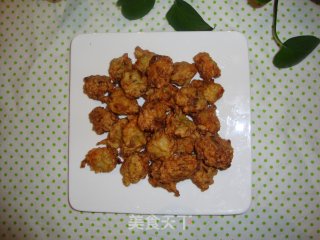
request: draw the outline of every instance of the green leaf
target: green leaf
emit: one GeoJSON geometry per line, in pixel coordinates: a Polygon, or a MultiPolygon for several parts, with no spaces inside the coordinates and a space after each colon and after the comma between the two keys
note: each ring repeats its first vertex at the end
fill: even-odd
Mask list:
{"type": "Polygon", "coordinates": [[[203,19],[191,5],[182,0],[175,0],[174,4],[172,6],[169,10],[166,15],[166,17],[170,25],[177,31],[210,31],[214,29],[203,20],[203,19]]]}
{"type": "Polygon", "coordinates": [[[260,5],[266,4],[271,1],[273,0],[255,0],[258,4],[262,4],[260,5]]]}
{"type": "Polygon", "coordinates": [[[320,41],[317,37],[311,36],[297,36],[299,37],[294,37],[289,39],[283,43],[280,49],[273,59],[273,63],[276,67],[281,68],[285,68],[293,66],[299,63],[309,55],[318,45],[320,41]]]}
{"type": "Polygon", "coordinates": [[[123,16],[126,18],[130,20],[135,20],[141,18],[150,12],[150,10],[154,7],[155,1],[156,0],[118,0],[117,5],[121,7],[121,11],[123,16]]]}

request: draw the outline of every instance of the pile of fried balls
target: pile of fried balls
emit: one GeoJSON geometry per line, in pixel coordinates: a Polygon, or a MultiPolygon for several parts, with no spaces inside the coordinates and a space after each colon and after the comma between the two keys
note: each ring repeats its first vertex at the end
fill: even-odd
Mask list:
{"type": "Polygon", "coordinates": [[[221,74],[220,68],[207,52],[201,52],[193,57],[193,63],[183,62],[175,62],[168,56],[161,55],[136,47],[134,51],[135,63],[130,59],[127,53],[111,61],[109,67],[109,76],[93,75],[84,78],[83,91],[89,98],[101,102],[101,106],[94,108],[89,114],[89,119],[96,134],[101,135],[106,134],[106,138],[96,144],[100,147],[92,148],[81,163],[81,169],[87,165],[96,173],[112,172],[119,163],[124,186],[137,183],[148,176],[149,183],[154,187],[160,187],[165,189],[169,192],[173,192],[175,196],[181,196],[176,186],[178,182],[189,179],[202,191],[207,190],[214,181],[213,179],[219,170],[224,170],[230,167],[233,156],[233,149],[230,141],[219,137],[220,123],[216,113],[216,102],[223,96],[224,88],[215,81],[221,74]],[[197,73],[201,80],[193,79],[197,73]]]}

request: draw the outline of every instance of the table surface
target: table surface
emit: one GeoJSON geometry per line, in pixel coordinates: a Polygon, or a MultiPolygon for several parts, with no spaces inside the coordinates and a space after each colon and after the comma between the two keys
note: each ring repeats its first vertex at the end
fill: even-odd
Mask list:
{"type": "MultiPolygon", "coordinates": [[[[0,0],[0,239],[219,239],[320,239],[320,132],[320,94],[320,53],[319,47],[300,64],[292,68],[279,70],[272,65],[272,58],[278,49],[271,36],[272,4],[254,10],[246,1],[189,1],[210,25],[216,25],[216,30],[235,30],[243,33],[248,40],[251,86],[252,137],[252,206],[245,214],[232,216],[167,216],[94,213],[78,212],[71,209],[68,203],[67,177],[68,171],[68,113],[70,42],[77,34],[99,32],[130,32],[173,31],[164,17],[173,1],[156,1],[156,5],[149,14],[140,20],[130,21],[123,18],[114,1],[72,0],[55,3],[43,0],[0,0]],[[149,229],[152,224],[155,229],[149,229]]],[[[309,0],[291,0],[290,4],[280,0],[278,19],[278,30],[281,39],[304,34],[320,35],[320,6],[309,0]]]]}

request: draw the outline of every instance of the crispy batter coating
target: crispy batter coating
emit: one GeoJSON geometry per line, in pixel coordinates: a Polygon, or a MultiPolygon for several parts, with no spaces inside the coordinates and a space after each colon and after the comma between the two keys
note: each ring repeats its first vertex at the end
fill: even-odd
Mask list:
{"type": "Polygon", "coordinates": [[[205,164],[201,163],[200,164],[199,169],[192,175],[191,180],[201,191],[204,191],[208,189],[210,185],[211,185],[214,183],[214,179],[213,178],[218,172],[218,170],[216,168],[207,166],[205,164]]]}
{"type": "Polygon", "coordinates": [[[107,172],[111,172],[116,166],[118,161],[117,156],[117,152],[115,149],[108,147],[104,147],[102,148],[95,148],[90,150],[87,154],[85,158],[81,163],[81,168],[83,168],[87,165],[89,165],[91,170],[95,172],[96,173],[107,172]]]}
{"type": "Polygon", "coordinates": [[[151,163],[148,174],[149,178],[148,179],[149,183],[154,187],[160,187],[165,189],[169,192],[173,192],[176,197],[180,196],[180,194],[176,187],[177,182],[170,182],[164,183],[166,182],[159,181],[159,174],[162,164],[162,162],[158,161],[154,162],[151,163]]]}
{"type": "Polygon", "coordinates": [[[126,118],[122,118],[124,119],[119,119],[112,127],[109,132],[107,138],[97,143],[97,145],[106,145],[116,149],[121,147],[123,142],[122,137],[122,133],[124,126],[128,123],[128,119],[126,118]]]}
{"type": "Polygon", "coordinates": [[[116,114],[122,115],[131,114],[135,114],[139,112],[139,106],[137,100],[132,98],[128,98],[125,94],[122,89],[118,88],[116,88],[110,95],[108,98],[107,103],[110,110],[116,114]]]}
{"type": "Polygon", "coordinates": [[[149,163],[149,156],[144,153],[135,153],[125,158],[120,169],[120,172],[123,177],[122,180],[124,185],[127,186],[138,182],[142,179],[143,179],[147,176],[149,163]]]}
{"type": "Polygon", "coordinates": [[[140,112],[138,119],[138,124],[141,130],[146,131],[154,131],[164,126],[167,112],[170,108],[167,106],[165,102],[161,101],[146,101],[143,105],[140,112]]]}
{"type": "Polygon", "coordinates": [[[159,174],[158,174],[161,168],[162,164],[160,161],[155,161],[157,162],[152,162],[151,166],[149,167],[148,176],[149,176],[148,180],[150,184],[154,187],[160,187],[165,189],[169,192],[173,192],[176,197],[180,196],[180,194],[176,187],[177,182],[167,182],[165,183],[158,180],[160,179],[157,178],[159,174]],[[154,175],[156,176],[153,176],[154,175]]]}
{"type": "Polygon", "coordinates": [[[126,72],[124,73],[120,83],[122,88],[127,96],[135,98],[141,97],[145,92],[147,89],[147,80],[146,76],[139,74],[141,73],[137,70],[131,70],[133,71],[126,72]]]}
{"type": "Polygon", "coordinates": [[[202,90],[202,94],[209,104],[214,104],[217,100],[221,98],[224,92],[224,91],[223,87],[219,84],[215,83],[211,81],[209,82],[203,82],[202,90]]]}
{"type": "Polygon", "coordinates": [[[136,151],[140,151],[145,145],[147,141],[146,142],[146,137],[143,131],[141,131],[137,124],[137,119],[136,117],[134,118],[129,120],[129,121],[123,128],[122,135],[123,133],[123,140],[124,146],[128,148],[128,150],[136,151]]]}
{"type": "Polygon", "coordinates": [[[149,66],[147,70],[148,82],[149,82],[151,86],[153,86],[157,88],[161,88],[169,84],[172,72],[173,72],[173,63],[171,58],[167,56],[156,55],[151,58],[149,66]]]}
{"type": "Polygon", "coordinates": [[[183,111],[187,114],[197,112],[206,108],[207,106],[207,102],[199,88],[195,87],[191,85],[194,81],[192,81],[191,84],[186,85],[181,88],[175,96],[175,101],[177,105],[181,107],[183,111]]]}
{"type": "Polygon", "coordinates": [[[104,133],[109,131],[116,122],[118,119],[117,115],[116,115],[107,109],[102,107],[96,107],[91,111],[89,115],[89,119],[93,126],[93,130],[98,134],[100,135],[104,133]]]}
{"type": "Polygon", "coordinates": [[[83,92],[90,98],[96,100],[100,100],[104,95],[112,90],[114,86],[113,85],[110,78],[106,76],[97,75],[93,75],[84,78],[83,92]]]}
{"type": "Polygon", "coordinates": [[[205,81],[210,81],[211,79],[219,77],[221,75],[221,71],[216,62],[211,58],[209,54],[205,52],[200,52],[202,53],[199,53],[193,58],[195,63],[195,65],[201,77],[205,81]]]}
{"type": "Polygon", "coordinates": [[[186,179],[190,177],[197,169],[198,165],[198,161],[195,155],[174,155],[162,161],[162,164],[159,173],[160,174],[159,179],[160,180],[164,182],[178,182],[186,179]]]}
{"type": "Polygon", "coordinates": [[[194,122],[199,130],[203,132],[209,132],[213,134],[217,133],[220,129],[220,122],[216,114],[216,106],[213,105],[209,107],[193,115],[192,114],[194,122]]]}
{"type": "Polygon", "coordinates": [[[171,82],[177,85],[182,86],[188,84],[195,75],[197,72],[197,68],[196,70],[195,64],[191,64],[187,62],[181,61],[183,62],[178,62],[174,63],[173,68],[174,68],[173,72],[171,76],[171,82]]]}
{"type": "Polygon", "coordinates": [[[187,118],[187,116],[177,109],[175,113],[171,113],[167,116],[166,123],[166,130],[165,128],[166,133],[170,135],[174,135],[180,137],[186,137],[191,135],[196,129],[196,127],[193,121],[187,118]]]}
{"type": "Polygon", "coordinates": [[[152,159],[156,159],[166,157],[170,157],[174,152],[176,144],[175,143],[175,139],[166,134],[163,130],[159,130],[153,134],[150,140],[148,141],[147,146],[147,151],[150,155],[152,159]]]}
{"type": "Polygon", "coordinates": [[[144,73],[146,72],[148,67],[149,67],[149,63],[151,59],[155,54],[156,53],[150,52],[151,51],[141,49],[138,45],[135,49],[134,54],[137,60],[136,61],[134,65],[134,68],[138,70],[142,73],[144,73]]]}
{"type": "Polygon", "coordinates": [[[196,131],[191,135],[186,137],[180,138],[176,138],[176,148],[175,153],[180,154],[193,154],[195,151],[195,144],[198,138],[200,138],[201,135],[196,131]]]}
{"type": "Polygon", "coordinates": [[[205,137],[201,138],[196,141],[195,148],[197,155],[198,158],[203,160],[204,163],[208,166],[216,168],[220,170],[224,170],[230,167],[233,156],[233,149],[231,145],[231,141],[229,140],[225,140],[220,137],[217,135],[213,136],[207,135],[205,137]]]}
{"type": "Polygon", "coordinates": [[[149,88],[146,93],[144,97],[145,100],[148,101],[161,101],[166,102],[167,105],[173,108],[175,107],[175,96],[177,93],[179,89],[175,86],[170,84],[162,88],[149,88]]]}
{"type": "MultiPolygon", "coordinates": [[[[158,186],[162,187],[161,184],[167,184],[173,182],[178,182],[190,178],[196,171],[198,167],[198,161],[195,155],[174,155],[162,161],[157,161],[157,163],[151,165],[150,170],[149,178],[149,182],[154,186],[158,186]]],[[[172,191],[177,195],[179,196],[179,192],[172,191]]]]}
{"type": "Polygon", "coordinates": [[[124,73],[130,71],[132,68],[132,64],[131,60],[128,56],[128,54],[123,54],[121,57],[112,59],[110,63],[109,70],[109,74],[113,81],[115,82],[119,82],[122,78],[124,73]]]}

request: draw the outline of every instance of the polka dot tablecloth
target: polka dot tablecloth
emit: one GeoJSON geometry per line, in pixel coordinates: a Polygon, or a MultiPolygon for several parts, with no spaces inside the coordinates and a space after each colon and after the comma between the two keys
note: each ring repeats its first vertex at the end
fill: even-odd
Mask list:
{"type": "MultiPolygon", "coordinates": [[[[243,33],[248,39],[250,65],[251,89],[253,178],[251,207],[245,214],[233,216],[193,216],[185,219],[180,216],[133,216],[129,214],[87,213],[72,210],[68,203],[67,183],[68,161],[67,155],[68,141],[68,109],[70,42],[76,35],[83,33],[102,32],[173,31],[164,17],[173,1],[157,1],[153,10],[142,19],[134,21],[125,20],[113,0],[73,0],[53,2],[42,0],[0,0],[0,239],[316,239],[320,239],[320,94],[320,51],[319,47],[300,64],[292,68],[279,70],[272,65],[272,58],[278,49],[271,35],[272,13],[272,3],[256,10],[249,6],[246,1],[229,0],[189,1],[210,25],[216,25],[215,30],[235,30],[243,33]],[[145,226],[153,219],[157,226],[151,230],[145,226]]],[[[304,34],[320,35],[320,6],[309,0],[279,1],[278,31],[281,39],[304,34]]]]}

